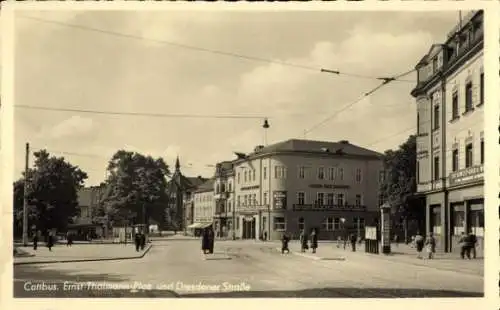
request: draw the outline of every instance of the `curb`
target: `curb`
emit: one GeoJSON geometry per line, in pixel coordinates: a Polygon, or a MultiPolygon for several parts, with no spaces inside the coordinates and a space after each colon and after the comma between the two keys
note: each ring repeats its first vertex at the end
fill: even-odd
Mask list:
{"type": "Polygon", "coordinates": [[[137,256],[127,257],[117,257],[107,258],[85,259],[79,259],[55,261],[54,260],[48,261],[43,261],[21,262],[13,262],[13,265],[25,265],[46,264],[65,263],[86,262],[107,261],[125,260],[138,259],[142,259],[149,251],[152,247],[154,245],[150,244],[144,251],[141,255],[137,256]]]}

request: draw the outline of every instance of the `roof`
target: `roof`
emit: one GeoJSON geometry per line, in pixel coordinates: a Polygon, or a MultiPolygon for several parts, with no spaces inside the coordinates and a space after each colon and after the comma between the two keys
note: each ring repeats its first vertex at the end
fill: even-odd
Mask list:
{"type": "Polygon", "coordinates": [[[290,139],[285,141],[270,145],[262,148],[258,152],[254,152],[248,155],[253,156],[260,154],[280,152],[302,152],[323,154],[328,153],[335,153],[341,151],[343,155],[348,155],[370,157],[381,157],[383,154],[351,144],[347,141],[332,142],[326,141],[321,141],[297,139],[290,139]]]}
{"type": "Polygon", "coordinates": [[[170,191],[175,190],[175,188],[180,188],[184,190],[192,189],[196,188],[208,180],[207,179],[200,176],[196,177],[186,177],[179,172],[175,172],[172,178],[169,183],[168,186],[167,190],[170,191]]]}
{"type": "Polygon", "coordinates": [[[211,178],[199,186],[198,187],[194,192],[197,193],[212,191],[214,190],[214,186],[215,180],[214,178],[211,178]]]}

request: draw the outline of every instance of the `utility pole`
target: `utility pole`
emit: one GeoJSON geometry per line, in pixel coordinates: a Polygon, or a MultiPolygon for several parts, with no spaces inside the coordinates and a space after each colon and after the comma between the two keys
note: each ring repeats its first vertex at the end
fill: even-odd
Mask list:
{"type": "Polygon", "coordinates": [[[28,184],[29,178],[28,174],[29,164],[29,160],[30,148],[29,143],[26,143],[25,158],[25,174],[24,183],[23,204],[23,235],[22,237],[23,245],[26,246],[28,245],[28,193],[27,195],[28,189],[28,184]]]}

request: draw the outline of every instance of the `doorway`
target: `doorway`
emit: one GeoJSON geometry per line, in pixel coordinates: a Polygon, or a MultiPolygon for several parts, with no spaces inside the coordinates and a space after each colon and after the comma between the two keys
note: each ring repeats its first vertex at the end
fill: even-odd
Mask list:
{"type": "Polygon", "coordinates": [[[255,231],[256,222],[254,217],[247,217],[242,219],[242,226],[243,230],[242,239],[255,239],[256,235],[256,229],[255,231]]]}

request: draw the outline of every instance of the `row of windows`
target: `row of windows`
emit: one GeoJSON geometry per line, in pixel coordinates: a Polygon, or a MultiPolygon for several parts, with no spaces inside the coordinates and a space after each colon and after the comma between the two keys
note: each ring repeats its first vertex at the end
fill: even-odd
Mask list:
{"type": "MultiPolygon", "coordinates": [[[[226,192],[226,184],[224,183],[216,183],[216,187],[215,189],[216,193],[226,192]]],[[[227,184],[227,190],[228,192],[232,192],[232,184],[233,183],[229,182],[227,184]]]]}
{"type": "MultiPolygon", "coordinates": [[[[473,153],[474,155],[473,146],[473,142],[465,144],[465,168],[469,168],[474,166],[473,153]]],[[[441,177],[440,171],[441,165],[439,156],[435,156],[433,159],[433,180],[439,180],[441,177]]],[[[459,170],[459,152],[458,148],[452,149],[452,171],[455,172],[459,170]]],[[[480,145],[480,163],[484,165],[484,140],[481,140],[480,145]]],[[[420,170],[419,163],[417,160],[417,168],[416,166],[417,174],[417,183],[420,179],[420,170]]]]}
{"type": "MultiPolygon", "coordinates": [[[[339,230],[343,229],[343,219],[338,217],[326,217],[322,223],[322,231],[332,231],[339,230]]],[[[279,231],[286,231],[286,222],[284,217],[274,217],[274,230],[279,231]]],[[[365,222],[364,218],[356,217],[354,220],[354,224],[362,230],[365,226],[365,222]]],[[[299,218],[297,224],[298,222],[298,230],[304,230],[306,226],[305,219],[303,218],[299,218]]]]}
{"type": "MultiPolygon", "coordinates": [[[[346,205],[347,195],[343,193],[329,193],[319,192],[316,194],[316,198],[313,203],[316,205],[325,205],[329,206],[334,205],[346,205]]],[[[305,192],[297,192],[297,205],[303,205],[308,204],[307,198],[305,192]]],[[[355,194],[355,205],[360,206],[362,205],[362,194],[355,194]]]]}
{"type": "MultiPolygon", "coordinates": [[[[316,178],[319,180],[330,180],[332,181],[337,180],[344,181],[344,169],[341,167],[319,167],[316,171],[316,178]]],[[[287,179],[287,168],[283,166],[274,166],[274,179],[287,179]]],[[[298,173],[297,177],[300,179],[307,179],[312,174],[310,173],[311,167],[302,166],[298,168],[298,173]]],[[[243,173],[243,183],[256,181],[256,174],[255,170],[245,170],[243,173]]],[[[355,171],[355,180],[357,183],[361,183],[363,178],[362,173],[362,169],[358,168],[355,171]]],[[[267,179],[267,167],[263,167],[263,179],[267,179]]],[[[241,174],[239,171],[237,174],[237,183],[240,184],[241,182],[241,174]]]]}
{"type": "MultiPolygon", "coordinates": [[[[464,113],[472,112],[474,110],[473,97],[473,84],[470,80],[465,86],[465,92],[464,113]]],[[[451,120],[459,119],[460,110],[459,97],[458,90],[455,90],[452,96],[452,115],[451,120]]],[[[433,107],[433,130],[436,130],[440,128],[440,115],[441,113],[439,104],[433,107]]],[[[479,92],[479,101],[478,105],[484,104],[484,73],[480,73],[479,92]]],[[[419,123],[419,115],[417,115],[417,123],[419,123]]]]}
{"type": "Polygon", "coordinates": [[[209,195],[195,195],[194,197],[194,201],[197,202],[208,202],[213,200],[213,195],[211,194],[209,195]]]}

